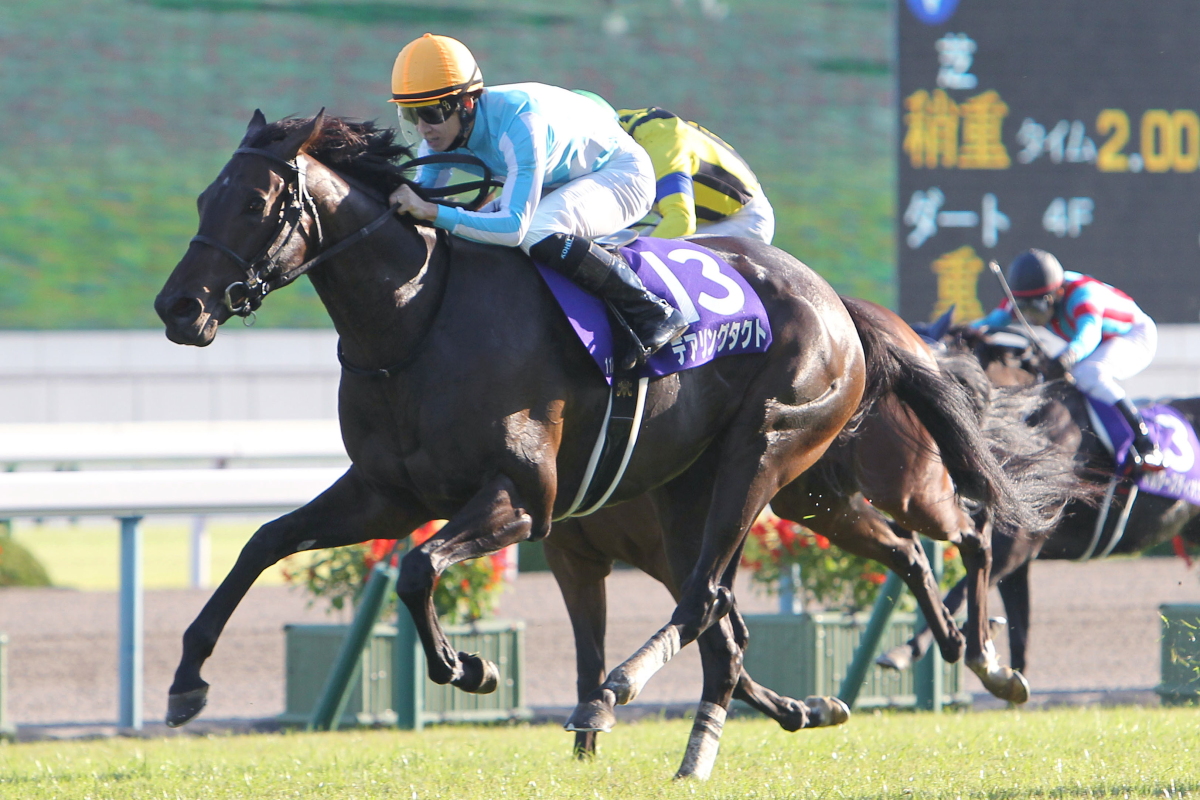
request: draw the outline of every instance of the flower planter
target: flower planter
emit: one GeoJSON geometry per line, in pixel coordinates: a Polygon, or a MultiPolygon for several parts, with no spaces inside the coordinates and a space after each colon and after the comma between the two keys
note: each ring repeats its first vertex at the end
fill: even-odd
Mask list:
{"type": "MultiPolygon", "coordinates": [[[[745,658],[745,667],[755,680],[782,694],[797,698],[813,695],[837,695],[870,614],[817,613],[799,614],[750,615],[745,618],[751,636],[745,658]]],[[[856,703],[859,708],[885,707],[914,708],[918,704],[913,669],[900,672],[884,669],[872,663],[856,703]]],[[[965,688],[965,667],[961,661],[956,664],[943,664],[943,705],[970,705],[972,696],[965,688]]],[[[912,635],[917,616],[912,613],[894,612],[880,646],[880,652],[907,641],[912,635]]]]}
{"type": "MultiPolygon", "coordinates": [[[[339,725],[395,725],[415,729],[432,722],[470,722],[528,718],[531,714],[524,704],[523,661],[524,621],[486,620],[469,624],[444,627],[451,646],[460,651],[477,653],[496,664],[500,674],[499,689],[487,695],[470,694],[450,686],[438,686],[427,679],[423,652],[414,635],[398,635],[397,626],[378,624],[374,629],[360,664],[361,678],[353,682],[339,725]]],[[[286,710],[278,719],[285,724],[307,725],[350,625],[332,624],[327,625],[288,625],[284,627],[286,643],[286,710]]],[[[401,624],[412,626],[406,618],[401,624]]]]}
{"type": "Polygon", "coordinates": [[[1162,604],[1160,608],[1162,623],[1161,668],[1161,682],[1156,691],[1166,706],[1200,702],[1200,604],[1162,604]]]}

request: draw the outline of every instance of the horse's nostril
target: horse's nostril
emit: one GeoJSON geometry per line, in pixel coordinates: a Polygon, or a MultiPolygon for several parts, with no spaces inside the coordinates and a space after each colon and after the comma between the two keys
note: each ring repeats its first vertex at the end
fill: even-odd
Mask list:
{"type": "Polygon", "coordinates": [[[200,309],[200,302],[194,298],[181,297],[171,304],[168,312],[170,316],[176,319],[187,320],[191,320],[198,316],[200,309]]]}

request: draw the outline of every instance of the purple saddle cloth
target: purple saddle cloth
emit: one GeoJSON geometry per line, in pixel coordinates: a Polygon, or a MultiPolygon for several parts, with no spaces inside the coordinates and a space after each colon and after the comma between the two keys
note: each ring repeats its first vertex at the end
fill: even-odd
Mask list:
{"type": "MultiPolygon", "coordinates": [[[[1151,438],[1163,454],[1165,470],[1143,473],[1138,480],[1139,489],[1148,493],[1200,505],[1200,442],[1189,421],[1175,408],[1161,403],[1140,407],[1151,438]]],[[[1097,431],[1102,441],[1113,453],[1117,465],[1123,464],[1133,440],[1133,431],[1119,411],[1113,406],[1087,396],[1092,413],[1093,422],[1100,422],[1101,431],[1097,431]]]]}
{"type": "MultiPolygon", "coordinates": [[[[708,249],[684,240],[639,238],[621,252],[649,290],[680,310],[690,323],[689,330],[653,355],[640,370],[639,377],[658,377],[697,367],[725,355],[766,352],[772,340],[770,325],[761,300],[742,275],[708,249]]],[[[614,341],[605,303],[553,270],[536,265],[582,343],[610,384],[614,365],[614,341]]]]}

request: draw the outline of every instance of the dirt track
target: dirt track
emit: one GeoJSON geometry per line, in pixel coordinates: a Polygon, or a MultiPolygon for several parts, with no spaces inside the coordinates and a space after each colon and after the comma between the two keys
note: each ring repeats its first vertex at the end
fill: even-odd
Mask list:
{"type": "MultiPolygon", "coordinates": [[[[1036,693],[1074,693],[1121,690],[1121,697],[1141,696],[1158,683],[1158,604],[1165,602],[1200,602],[1200,576],[1175,559],[1140,559],[1087,565],[1047,562],[1033,564],[1034,624],[1030,649],[1030,679],[1036,693]]],[[[117,713],[117,598],[114,592],[0,589],[0,631],[9,634],[9,716],[19,725],[86,727],[111,724],[117,713]]],[[[304,598],[285,587],[259,587],[252,590],[234,615],[204,673],[213,688],[203,719],[262,719],[283,711],[283,623],[330,620],[318,609],[307,609],[304,598]]],[[[563,604],[549,573],[524,574],[502,600],[501,615],[527,620],[527,694],[531,707],[562,708],[574,703],[574,664],[570,629],[563,604]]],[[[210,595],[208,590],[164,590],[147,592],[145,607],[145,718],[148,724],[161,720],[183,630],[210,595]]],[[[673,605],[664,589],[639,573],[625,571],[609,579],[609,665],[635,649],[668,618],[673,605]]],[[[699,697],[700,669],[694,648],[688,648],[650,683],[637,702],[648,705],[692,703],[699,697]]],[[[773,612],[775,602],[739,586],[739,601],[746,612],[773,612]]],[[[982,691],[972,676],[971,690],[982,691]]]]}

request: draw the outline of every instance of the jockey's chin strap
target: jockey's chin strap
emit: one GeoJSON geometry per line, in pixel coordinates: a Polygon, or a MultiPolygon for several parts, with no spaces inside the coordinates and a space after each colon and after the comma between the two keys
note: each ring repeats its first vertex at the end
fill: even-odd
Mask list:
{"type": "MultiPolygon", "coordinates": [[[[398,208],[398,203],[389,205],[386,211],[354,233],[326,249],[317,206],[307,187],[307,163],[298,156],[290,161],[266,149],[243,147],[235,150],[233,155],[252,155],[265,158],[287,171],[282,173],[287,189],[287,200],[281,205],[275,230],[265,247],[253,259],[247,260],[219,239],[202,234],[195,235],[190,242],[210,246],[228,256],[244,270],[246,279],[232,283],[225,288],[224,303],[231,314],[250,318],[269,293],[291,282],[320,264],[361,241],[382,226],[398,208]],[[276,261],[299,230],[306,212],[312,218],[318,256],[287,269],[276,261]]],[[[448,206],[474,209],[483,203],[491,189],[498,185],[486,163],[474,156],[463,154],[436,153],[410,160],[399,166],[403,170],[428,164],[464,164],[482,169],[483,175],[480,180],[438,188],[413,187],[422,199],[448,206]],[[475,191],[476,197],[468,202],[449,201],[440,198],[475,191]]]]}

